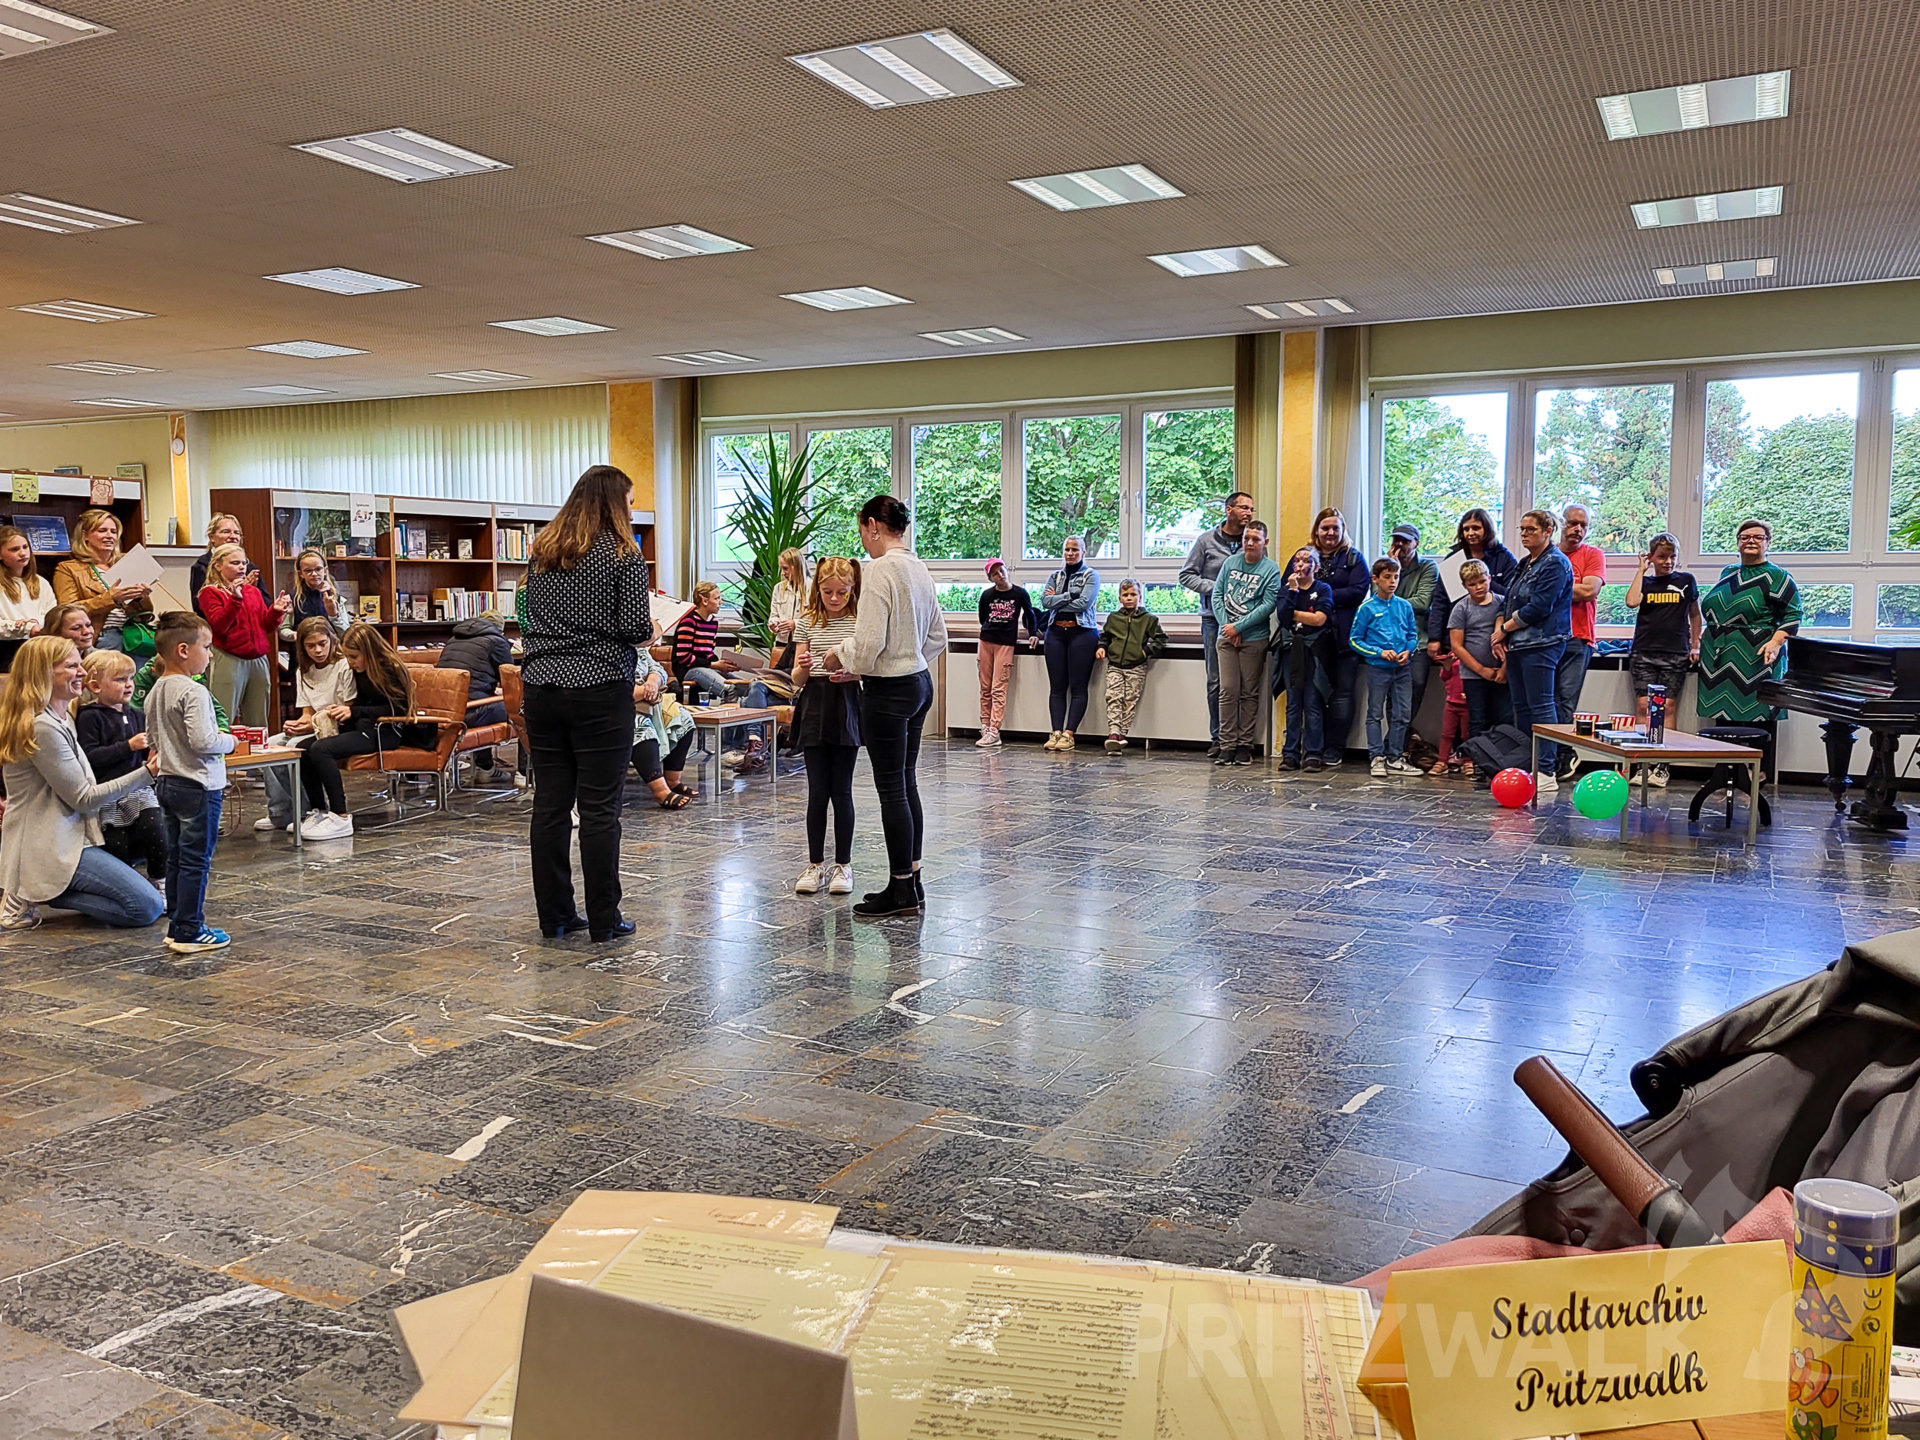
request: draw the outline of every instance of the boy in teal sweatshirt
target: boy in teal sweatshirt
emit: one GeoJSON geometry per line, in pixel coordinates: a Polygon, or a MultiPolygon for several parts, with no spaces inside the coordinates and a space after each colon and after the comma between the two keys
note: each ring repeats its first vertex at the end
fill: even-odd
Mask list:
{"type": "Polygon", "coordinates": [[[1282,574],[1267,552],[1267,526],[1251,520],[1242,531],[1242,551],[1224,561],[1215,579],[1210,605],[1220,628],[1216,649],[1219,678],[1220,752],[1214,763],[1250,765],[1259,730],[1262,697],[1266,690],[1271,619],[1279,596],[1282,574]]]}
{"type": "Polygon", "coordinates": [[[1368,664],[1367,729],[1373,777],[1420,773],[1404,756],[1411,716],[1412,678],[1409,662],[1421,642],[1417,620],[1410,604],[1396,595],[1400,569],[1398,561],[1384,556],[1372,568],[1373,590],[1357,611],[1350,633],[1350,645],[1368,664]]]}

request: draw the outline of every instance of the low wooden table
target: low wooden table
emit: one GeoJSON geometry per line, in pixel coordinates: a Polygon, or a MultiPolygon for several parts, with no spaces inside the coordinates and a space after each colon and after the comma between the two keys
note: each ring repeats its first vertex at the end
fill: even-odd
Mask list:
{"type": "MultiPolygon", "coordinates": [[[[1619,743],[1594,736],[1579,736],[1572,725],[1534,724],[1532,736],[1531,776],[1539,773],[1538,751],[1542,739],[1603,756],[1623,766],[1696,762],[1746,764],[1749,770],[1749,818],[1745,845],[1751,848],[1757,837],[1759,813],[1759,781],[1763,752],[1756,748],[1742,746],[1668,728],[1660,745],[1619,743]]],[[[1630,803],[1620,813],[1620,836],[1623,841],[1627,838],[1630,803]]],[[[1646,803],[1646,785],[1643,777],[1641,801],[1644,810],[1646,803]]],[[[1537,808],[1537,788],[1534,803],[1537,808]]]]}
{"type": "MultiPolygon", "coordinates": [[[[752,708],[736,705],[691,707],[696,725],[713,733],[716,747],[724,745],[724,733],[730,729],[764,725],[767,736],[768,762],[773,792],[777,799],[778,775],[778,738],[779,712],[773,707],[752,708]]],[[[721,773],[720,749],[716,748],[714,754],[715,774],[709,787],[709,803],[718,805],[721,773]]]]}
{"type": "Polygon", "coordinates": [[[284,769],[292,799],[293,816],[291,832],[296,848],[303,845],[301,826],[303,803],[299,770],[301,750],[297,748],[254,747],[247,755],[231,754],[225,757],[227,770],[234,771],[284,769]]]}

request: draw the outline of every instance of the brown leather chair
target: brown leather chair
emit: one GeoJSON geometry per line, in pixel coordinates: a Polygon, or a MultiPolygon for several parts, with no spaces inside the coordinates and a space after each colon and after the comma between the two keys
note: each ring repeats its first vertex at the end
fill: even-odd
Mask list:
{"type": "MultiPolygon", "coordinates": [[[[435,808],[445,811],[448,807],[451,762],[466,731],[465,719],[470,672],[410,664],[408,668],[415,692],[413,713],[409,716],[382,717],[387,722],[435,727],[435,743],[431,746],[381,746],[374,754],[351,757],[344,768],[350,771],[373,771],[400,776],[428,776],[434,788],[435,808]]],[[[398,818],[406,818],[404,794],[396,784],[391,791],[398,818]]]]}
{"type": "Polygon", "coordinates": [[[504,665],[499,668],[501,692],[508,718],[506,727],[519,750],[521,771],[526,775],[529,788],[535,783],[531,763],[532,750],[523,715],[524,688],[522,678],[522,668],[518,665],[504,665]]]}

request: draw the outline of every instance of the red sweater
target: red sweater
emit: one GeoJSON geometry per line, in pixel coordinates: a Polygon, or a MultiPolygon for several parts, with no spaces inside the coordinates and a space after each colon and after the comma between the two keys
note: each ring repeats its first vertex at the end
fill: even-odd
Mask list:
{"type": "Polygon", "coordinates": [[[250,585],[242,587],[239,595],[209,584],[200,593],[201,608],[212,630],[214,646],[238,659],[250,659],[266,655],[271,647],[274,628],[274,612],[257,587],[250,585]]]}

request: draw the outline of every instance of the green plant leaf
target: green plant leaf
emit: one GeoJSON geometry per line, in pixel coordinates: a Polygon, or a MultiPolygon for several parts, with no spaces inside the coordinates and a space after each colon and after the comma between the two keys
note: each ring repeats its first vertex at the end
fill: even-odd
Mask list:
{"type": "Polygon", "coordinates": [[[764,452],[758,455],[734,442],[728,447],[748,480],[733,508],[727,526],[753,557],[750,569],[741,577],[741,635],[771,653],[775,645],[770,623],[771,594],[779,579],[778,556],[789,547],[806,552],[823,518],[811,511],[810,501],[813,488],[820,476],[813,469],[812,445],[804,445],[783,464],[773,433],[767,434],[764,452]]]}

